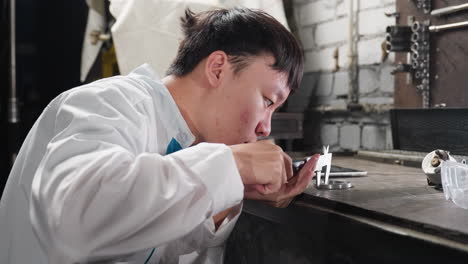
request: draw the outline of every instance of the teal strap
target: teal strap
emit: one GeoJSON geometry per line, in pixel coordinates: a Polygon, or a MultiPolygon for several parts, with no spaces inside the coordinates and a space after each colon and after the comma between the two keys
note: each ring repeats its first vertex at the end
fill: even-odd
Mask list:
{"type": "Polygon", "coordinates": [[[150,254],[144,263],[145,264],[147,264],[151,258],[155,250],[155,248],[153,248],[150,254]]]}
{"type": "Polygon", "coordinates": [[[178,141],[174,138],[173,137],[168,145],[166,150],[166,154],[170,154],[175,152],[181,150],[182,148],[178,141]]]}

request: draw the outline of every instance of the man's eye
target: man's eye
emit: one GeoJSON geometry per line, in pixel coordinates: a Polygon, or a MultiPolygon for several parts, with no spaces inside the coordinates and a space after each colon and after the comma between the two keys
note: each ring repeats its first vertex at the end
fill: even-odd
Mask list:
{"type": "Polygon", "coordinates": [[[275,103],[271,100],[265,97],[264,98],[264,99],[266,107],[268,107],[274,104],[275,103]]]}

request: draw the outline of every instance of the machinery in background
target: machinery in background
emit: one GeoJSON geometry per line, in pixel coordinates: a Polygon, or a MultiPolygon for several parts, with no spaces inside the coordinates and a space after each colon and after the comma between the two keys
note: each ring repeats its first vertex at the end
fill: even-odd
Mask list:
{"type": "MultiPolygon", "coordinates": [[[[419,21],[412,16],[408,17],[407,25],[402,25],[388,26],[386,30],[386,48],[387,52],[407,52],[408,56],[407,63],[402,63],[398,64],[392,74],[403,72],[407,72],[407,83],[413,83],[421,94],[422,100],[422,108],[431,108],[430,95],[430,67],[431,35],[435,33],[447,30],[468,27],[468,21],[464,21],[455,23],[440,25],[431,25],[431,20],[419,21]]],[[[422,8],[425,14],[438,15],[436,16],[446,15],[468,9],[468,4],[447,7],[431,11],[431,1],[422,0],[415,1],[418,8],[422,8]]],[[[394,13],[385,15],[389,16],[394,16],[399,19],[399,13],[394,13]]]]}

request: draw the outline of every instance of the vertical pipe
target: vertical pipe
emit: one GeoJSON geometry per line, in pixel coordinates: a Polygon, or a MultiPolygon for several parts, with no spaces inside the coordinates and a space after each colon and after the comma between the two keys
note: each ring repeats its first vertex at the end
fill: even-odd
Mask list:
{"type": "Polygon", "coordinates": [[[17,150],[18,145],[19,135],[18,136],[19,128],[19,105],[17,93],[16,64],[16,0],[10,0],[10,75],[10,88],[7,105],[8,143],[8,152],[9,166],[12,166],[16,158],[18,149],[17,150]]]}
{"type": "Polygon", "coordinates": [[[359,9],[359,0],[350,0],[349,13],[348,43],[349,68],[348,69],[349,84],[348,99],[348,108],[352,108],[356,107],[359,101],[358,94],[358,74],[357,47],[356,49],[357,43],[357,15],[355,12],[355,1],[357,5],[357,9],[359,9]]]}
{"type": "Polygon", "coordinates": [[[10,95],[8,103],[8,122],[14,124],[19,122],[19,117],[17,93],[16,76],[16,0],[10,0],[10,72],[11,76],[10,91],[10,95]]]}

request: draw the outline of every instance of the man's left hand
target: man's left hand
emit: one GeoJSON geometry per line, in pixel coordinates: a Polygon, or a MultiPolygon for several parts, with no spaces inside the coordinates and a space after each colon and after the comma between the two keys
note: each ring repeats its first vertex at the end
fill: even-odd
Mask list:
{"type": "Polygon", "coordinates": [[[315,167],[320,155],[316,154],[311,157],[302,168],[302,169],[297,172],[289,179],[287,183],[283,184],[279,191],[274,193],[266,194],[262,194],[252,189],[245,191],[244,198],[247,199],[260,200],[265,202],[273,206],[283,208],[288,206],[295,196],[302,193],[307,187],[313,176],[315,167]]]}

